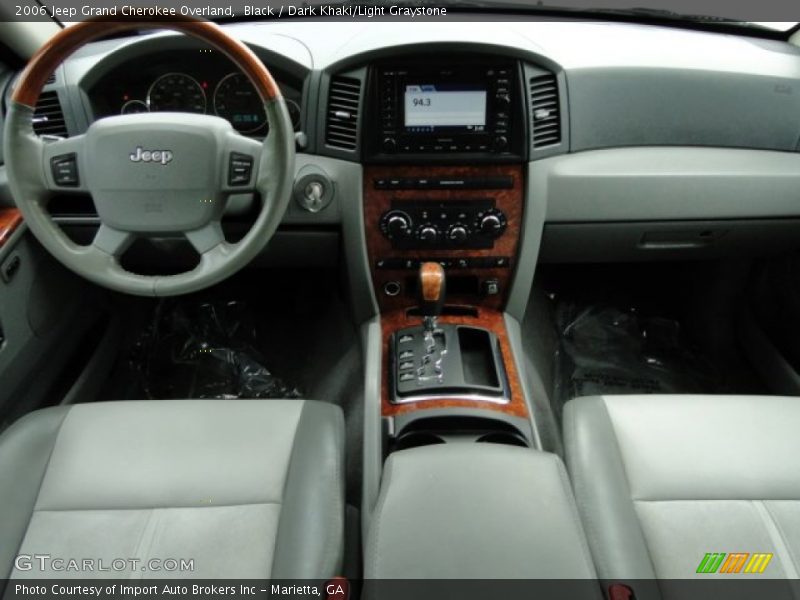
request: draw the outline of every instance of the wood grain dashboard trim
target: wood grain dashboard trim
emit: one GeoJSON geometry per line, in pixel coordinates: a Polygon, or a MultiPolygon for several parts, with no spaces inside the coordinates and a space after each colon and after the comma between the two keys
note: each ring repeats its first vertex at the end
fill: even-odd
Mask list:
{"type": "Polygon", "coordinates": [[[406,309],[399,309],[383,314],[381,318],[383,351],[381,389],[382,413],[384,417],[394,416],[424,409],[459,408],[471,408],[488,409],[519,417],[527,418],[529,413],[522,389],[520,379],[507,334],[502,311],[481,308],[477,317],[465,316],[442,316],[438,318],[441,323],[468,325],[485,328],[497,335],[509,382],[510,402],[503,405],[490,402],[473,401],[454,398],[444,398],[413,403],[395,404],[390,403],[389,375],[390,371],[390,339],[392,333],[403,328],[421,325],[421,317],[408,317],[406,309]]]}
{"type": "Polygon", "coordinates": [[[377,259],[387,257],[417,259],[433,257],[440,258],[509,257],[508,266],[501,268],[448,270],[448,275],[476,276],[482,279],[497,279],[500,289],[499,295],[480,298],[469,296],[448,295],[447,303],[469,304],[498,309],[504,306],[516,263],[524,208],[523,191],[523,165],[510,164],[504,165],[448,166],[369,166],[364,168],[364,215],[367,249],[373,283],[380,308],[384,311],[410,307],[416,302],[402,293],[388,297],[383,291],[384,285],[392,280],[402,282],[409,276],[416,277],[416,272],[409,270],[377,269],[377,259]],[[417,200],[422,199],[442,202],[492,198],[497,208],[506,213],[507,227],[502,236],[496,240],[493,248],[486,249],[414,250],[392,248],[391,242],[380,232],[380,217],[390,209],[393,200],[417,200]],[[498,177],[511,176],[513,183],[510,189],[451,189],[397,190],[375,189],[375,179],[410,178],[435,178],[498,177]]]}
{"type": "Polygon", "coordinates": [[[0,247],[2,247],[9,239],[18,226],[22,224],[23,220],[21,212],[15,208],[0,208],[0,247]]]}

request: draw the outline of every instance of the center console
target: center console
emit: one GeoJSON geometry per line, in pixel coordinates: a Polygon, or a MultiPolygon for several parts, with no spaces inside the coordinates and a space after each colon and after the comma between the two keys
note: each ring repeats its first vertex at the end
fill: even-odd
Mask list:
{"type": "MultiPolygon", "coordinates": [[[[516,356],[506,325],[505,307],[517,264],[525,205],[526,124],[521,64],[511,59],[456,56],[377,63],[368,70],[364,136],[363,207],[366,247],[376,299],[381,313],[382,354],[381,385],[384,473],[369,535],[367,578],[594,577],[562,463],[557,457],[539,451],[529,404],[523,390],[520,357],[516,356]]],[[[375,597],[387,597],[382,589],[375,597]]]]}
{"type": "Polygon", "coordinates": [[[367,537],[365,557],[366,598],[449,598],[555,597],[599,600],[602,596],[571,488],[562,462],[555,454],[498,445],[455,445],[426,447],[396,452],[388,458],[372,528],[367,537]],[[498,580],[570,580],[562,582],[557,595],[542,589],[528,589],[498,580]],[[441,587],[413,586],[398,590],[397,580],[425,580],[438,579],[441,587]],[[491,579],[494,587],[477,592],[462,584],[464,580],[491,579]]]}
{"type": "Polygon", "coordinates": [[[387,432],[387,451],[460,438],[532,446],[534,437],[516,363],[506,332],[503,310],[516,265],[524,207],[523,192],[526,130],[522,66],[513,59],[445,55],[378,63],[369,68],[366,109],[365,162],[363,186],[365,235],[374,289],[381,312],[384,353],[381,405],[387,432]],[[424,273],[438,269],[441,292],[434,302],[426,294],[424,273]]]}

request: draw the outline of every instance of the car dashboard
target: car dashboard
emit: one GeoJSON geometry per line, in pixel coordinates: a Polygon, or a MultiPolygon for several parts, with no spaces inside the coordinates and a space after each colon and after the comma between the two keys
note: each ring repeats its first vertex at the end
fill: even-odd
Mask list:
{"type": "MultiPolygon", "coordinates": [[[[793,240],[797,203],[800,96],[793,92],[800,77],[800,50],[787,42],[639,24],[582,21],[415,23],[330,23],[313,20],[227,24],[224,29],[250,47],[277,79],[295,128],[297,142],[296,183],[280,236],[286,245],[264,257],[268,264],[292,254],[291,264],[312,264],[337,259],[351,241],[377,283],[368,287],[380,303],[394,304],[407,293],[405,276],[393,267],[431,257],[474,277],[463,282],[464,294],[479,297],[491,288],[505,301],[520,261],[570,262],[691,258],[784,247],[793,240]],[[442,198],[457,200],[458,210],[438,211],[442,198]],[[306,197],[311,185],[323,194],[317,200],[306,197]]],[[[225,117],[243,136],[264,137],[269,127],[249,84],[224,56],[190,38],[166,32],[103,40],[86,46],[60,66],[44,89],[34,119],[37,133],[64,136],[82,134],[96,119],[136,111],[190,111],[225,117]]],[[[92,206],[67,194],[52,204],[55,218],[74,224],[92,222],[92,206]]],[[[246,216],[248,199],[237,198],[230,211],[246,216]]]]}

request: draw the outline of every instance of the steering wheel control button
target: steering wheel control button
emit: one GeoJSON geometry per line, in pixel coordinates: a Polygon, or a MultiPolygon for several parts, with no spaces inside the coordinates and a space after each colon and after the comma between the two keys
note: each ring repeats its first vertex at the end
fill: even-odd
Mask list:
{"type": "Polygon", "coordinates": [[[73,153],[53,157],[51,160],[51,170],[54,182],[59,186],[68,187],[77,187],[79,184],[79,178],[77,162],[77,155],[73,153]]]}
{"type": "Polygon", "coordinates": [[[229,172],[228,183],[232,186],[245,186],[249,184],[252,176],[253,164],[253,159],[251,156],[235,152],[230,154],[229,167],[229,172]]]}

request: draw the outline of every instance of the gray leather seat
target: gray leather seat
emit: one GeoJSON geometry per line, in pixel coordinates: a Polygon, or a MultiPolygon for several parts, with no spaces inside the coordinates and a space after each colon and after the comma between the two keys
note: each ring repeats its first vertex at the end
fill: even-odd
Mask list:
{"type": "MultiPolygon", "coordinates": [[[[761,577],[797,577],[800,570],[800,398],[776,397],[665,395],[661,396],[611,396],[579,398],[566,404],[564,426],[567,465],[599,577],[610,581],[661,578],[682,579],[694,577],[706,553],[773,553],[761,577]]],[[[736,577],[747,577],[743,569],[736,577]]]]}
{"type": "Polygon", "coordinates": [[[322,578],[338,575],[343,551],[344,488],[343,473],[344,426],[340,408],[324,403],[295,400],[178,400],[94,403],[36,411],[19,420],[0,437],[0,577],[71,577],[322,578]],[[96,571],[101,558],[107,568],[114,559],[139,560],[135,568],[110,573],[96,571]],[[68,562],[56,563],[54,559],[94,559],[94,571],[70,571],[68,562]],[[193,570],[165,571],[167,558],[193,560],[193,570]],[[151,559],[161,560],[160,571],[141,573],[151,559]],[[35,555],[50,555],[44,571],[35,555]]]}

